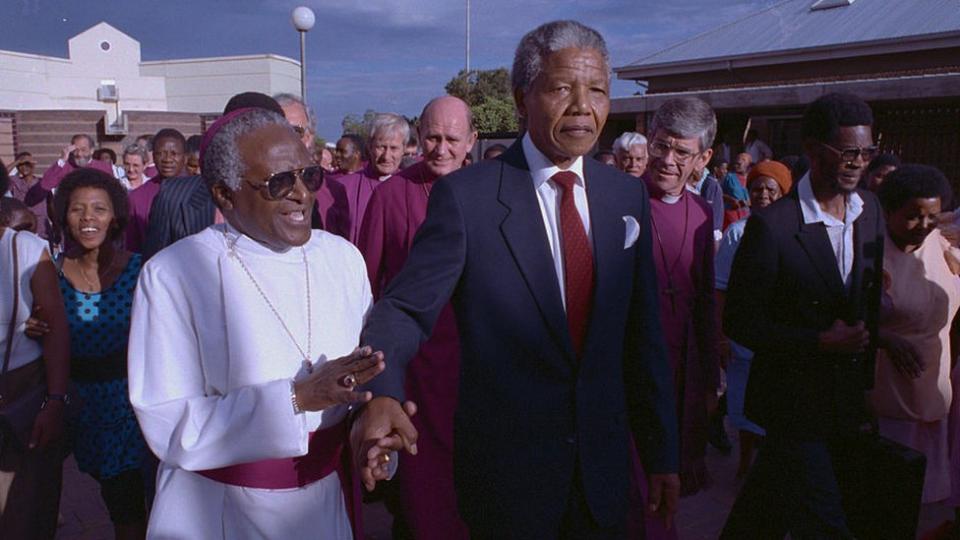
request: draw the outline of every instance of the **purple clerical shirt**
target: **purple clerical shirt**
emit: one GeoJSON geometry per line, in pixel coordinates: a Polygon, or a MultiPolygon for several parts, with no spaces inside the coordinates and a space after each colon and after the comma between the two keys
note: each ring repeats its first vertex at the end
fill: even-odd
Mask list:
{"type": "Polygon", "coordinates": [[[382,180],[372,165],[367,165],[364,169],[335,178],[344,188],[348,206],[347,238],[352,244],[357,244],[366,209],[373,193],[386,179],[382,180]]]}
{"type": "Polygon", "coordinates": [[[129,217],[126,232],[126,249],[136,253],[141,253],[143,244],[146,239],[150,210],[154,199],[159,192],[164,179],[154,178],[144,183],[139,187],[129,192],[129,217]]]}

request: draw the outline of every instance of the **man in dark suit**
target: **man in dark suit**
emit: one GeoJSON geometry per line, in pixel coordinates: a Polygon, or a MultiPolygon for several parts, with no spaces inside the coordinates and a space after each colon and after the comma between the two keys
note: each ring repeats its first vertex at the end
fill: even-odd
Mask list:
{"type": "Polygon", "coordinates": [[[877,335],[876,329],[882,282],[884,221],[875,195],[856,188],[864,168],[876,152],[872,136],[873,113],[856,95],[828,94],[810,104],[803,116],[804,146],[812,167],[790,194],[750,217],[734,263],[726,297],[724,333],[755,352],[746,397],[746,416],[766,428],[767,439],[727,521],[723,538],[782,538],[788,530],[796,538],[851,538],[838,483],[850,469],[849,444],[864,420],[864,390],[871,386],[877,335]]]}
{"type": "MultiPolygon", "coordinates": [[[[151,207],[146,239],[143,248],[143,256],[147,258],[178,240],[201,231],[213,224],[217,218],[217,210],[207,186],[200,175],[177,178],[164,182],[151,207]]],[[[254,107],[266,109],[285,116],[301,136],[301,140],[311,153],[313,144],[312,115],[302,102],[288,94],[279,94],[283,101],[282,106],[275,98],[256,92],[246,92],[233,96],[224,108],[223,114],[227,114],[237,109],[254,107]]],[[[312,219],[314,228],[323,229],[344,236],[346,217],[347,198],[343,187],[335,182],[326,181],[318,192],[312,219]]]]}
{"type": "Polygon", "coordinates": [[[383,477],[389,449],[404,447],[415,452],[416,433],[402,407],[405,365],[431,331],[440,310],[452,297],[462,348],[459,399],[455,416],[454,476],[459,508],[473,538],[621,538],[625,532],[631,435],[650,474],[650,505],[670,521],[679,492],[677,418],[658,312],[656,275],[652,261],[648,195],[642,182],[584,156],[592,150],[609,111],[609,65],[605,42],[597,32],[571,20],[545,24],[523,37],[517,50],[512,74],[515,102],[528,130],[505,154],[442,177],[431,191],[426,219],[416,236],[407,263],[372,310],[361,341],[383,351],[388,365],[353,428],[352,441],[367,488],[383,477]]]}

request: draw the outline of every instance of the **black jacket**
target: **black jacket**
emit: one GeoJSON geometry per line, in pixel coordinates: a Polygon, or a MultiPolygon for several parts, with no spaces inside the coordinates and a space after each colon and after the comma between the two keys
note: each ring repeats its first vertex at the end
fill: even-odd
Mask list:
{"type": "Polygon", "coordinates": [[[747,389],[745,412],[748,417],[770,431],[807,439],[819,439],[843,430],[853,429],[864,417],[864,390],[872,387],[881,286],[885,224],[877,198],[870,192],[857,190],[864,202],[863,211],[854,223],[854,259],[849,290],[845,289],[825,226],[821,223],[805,224],[795,188],[792,193],[750,217],[734,261],[725,304],[724,329],[726,334],[755,353],[747,389]],[[871,343],[866,352],[859,355],[830,355],[818,351],[818,334],[830,327],[837,318],[851,324],[863,320],[871,334],[871,343]]]}

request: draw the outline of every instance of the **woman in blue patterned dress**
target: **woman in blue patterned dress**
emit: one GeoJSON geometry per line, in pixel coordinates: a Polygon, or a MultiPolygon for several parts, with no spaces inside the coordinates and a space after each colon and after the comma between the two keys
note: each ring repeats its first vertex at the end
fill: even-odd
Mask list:
{"type": "MultiPolygon", "coordinates": [[[[145,489],[142,468],[148,452],[129,400],[126,360],[132,298],[141,265],[140,255],[120,249],[128,213],[127,192],[117,180],[97,170],[84,167],[68,175],[60,185],[54,200],[55,215],[70,246],[62,259],[60,286],[69,322],[71,342],[71,377],[82,406],[71,424],[74,440],[74,453],[80,470],[93,476],[101,485],[101,495],[109,511],[118,539],[144,538],[146,529],[145,489]]],[[[41,314],[33,320],[42,333],[41,314]]]]}

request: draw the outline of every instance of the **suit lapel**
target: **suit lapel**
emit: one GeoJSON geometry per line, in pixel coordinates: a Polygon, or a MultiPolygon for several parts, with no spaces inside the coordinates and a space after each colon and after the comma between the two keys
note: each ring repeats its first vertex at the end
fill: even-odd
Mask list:
{"type": "Polygon", "coordinates": [[[500,226],[501,232],[528,286],[551,333],[573,360],[574,354],[551,251],[529,168],[523,155],[521,143],[519,138],[501,158],[504,163],[501,174],[498,200],[508,211],[500,226]]]}
{"type": "Polygon", "coordinates": [[[797,234],[797,239],[807,254],[812,264],[827,286],[833,296],[844,297],[846,293],[838,266],[838,262],[827,232],[826,227],[823,223],[816,223],[808,224],[804,222],[803,213],[800,205],[799,198],[797,198],[796,207],[800,224],[800,230],[797,234]]]}
{"type": "Polygon", "coordinates": [[[213,223],[214,206],[210,195],[202,178],[197,177],[195,182],[191,181],[189,184],[190,188],[185,201],[182,207],[182,214],[181,216],[185,234],[192,234],[198,232],[213,223]]]}
{"type": "Polygon", "coordinates": [[[594,284],[592,309],[584,356],[586,356],[591,344],[591,336],[603,334],[593,327],[602,323],[603,318],[600,313],[606,303],[605,299],[611,298],[622,285],[617,279],[618,271],[630,262],[623,260],[626,229],[622,214],[616,210],[622,206],[618,204],[616,191],[605,185],[605,172],[602,168],[607,166],[593,160],[584,158],[584,174],[590,214],[591,234],[593,244],[595,280],[594,284]]]}

